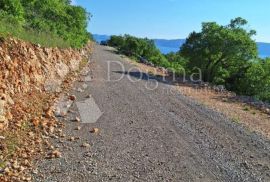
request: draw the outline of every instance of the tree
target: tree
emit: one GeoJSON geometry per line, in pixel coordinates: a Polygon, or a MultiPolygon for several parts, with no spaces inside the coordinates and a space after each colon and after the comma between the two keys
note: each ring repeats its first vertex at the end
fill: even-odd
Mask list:
{"type": "Polygon", "coordinates": [[[119,50],[122,46],[123,48],[124,42],[125,42],[124,37],[120,36],[113,35],[113,37],[112,35],[108,41],[108,45],[114,47],[119,48],[119,50]]]}
{"type": "Polygon", "coordinates": [[[213,82],[217,84],[223,84],[227,83],[227,87],[233,87],[236,78],[243,77],[245,72],[250,66],[250,62],[258,56],[256,43],[252,40],[252,36],[256,33],[253,29],[249,31],[244,28],[247,23],[248,22],[240,17],[230,21],[232,22],[228,25],[224,26],[218,24],[214,22],[202,23],[202,31],[198,33],[192,32],[187,39],[185,44],[181,47],[180,54],[188,60],[188,68],[191,69],[196,68],[200,68],[202,72],[203,80],[209,82],[213,82]]]}
{"type": "Polygon", "coordinates": [[[137,59],[138,58],[142,57],[155,64],[161,66],[165,67],[169,67],[171,65],[170,64],[164,55],[162,55],[159,49],[155,46],[154,41],[146,38],[138,38],[133,36],[127,35],[123,35],[125,36],[111,36],[110,40],[108,42],[109,45],[115,47],[122,53],[126,55],[137,59]]]}

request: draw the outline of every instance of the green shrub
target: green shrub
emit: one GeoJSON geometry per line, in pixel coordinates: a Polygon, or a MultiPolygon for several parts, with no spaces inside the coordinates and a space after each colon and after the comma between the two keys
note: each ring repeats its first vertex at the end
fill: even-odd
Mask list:
{"type": "Polygon", "coordinates": [[[186,65],[187,61],[178,53],[174,53],[172,52],[165,55],[165,56],[167,60],[168,60],[170,64],[169,68],[173,71],[174,71],[176,75],[180,76],[184,75],[189,71],[187,70],[186,69],[186,65]]]}
{"type": "Polygon", "coordinates": [[[161,53],[156,47],[153,41],[149,39],[145,38],[143,39],[128,35],[123,35],[125,36],[111,36],[110,40],[108,42],[109,45],[114,47],[118,49],[119,52],[131,57],[138,59],[142,57],[146,59],[154,64],[158,66],[161,66],[166,68],[170,66],[170,64],[164,55],[161,54],[161,53]]]}
{"type": "Polygon", "coordinates": [[[23,23],[25,21],[24,16],[25,14],[24,9],[22,5],[20,0],[1,0],[0,3],[0,18],[3,19],[5,17],[9,16],[14,18],[19,23],[23,23]]]}
{"type": "Polygon", "coordinates": [[[0,33],[4,34],[8,33],[13,36],[18,36],[18,37],[45,45],[51,45],[51,42],[58,41],[54,44],[62,48],[63,45],[71,47],[79,48],[86,44],[90,37],[87,31],[87,24],[90,18],[90,14],[83,8],[79,6],[74,6],[70,5],[70,1],[66,0],[0,0],[0,11],[1,25],[5,27],[0,29],[0,33]],[[20,31],[14,30],[6,30],[10,26],[5,22],[10,22],[12,19],[13,29],[20,27],[20,31]],[[47,34],[48,36],[48,43],[45,43],[43,37],[47,34]],[[33,32],[33,36],[29,35],[33,32]],[[35,35],[39,37],[34,38],[35,35]]]}
{"type": "Polygon", "coordinates": [[[238,87],[237,85],[238,92],[245,95],[254,96],[259,99],[262,100],[270,102],[270,59],[266,59],[264,60],[258,60],[257,62],[253,62],[249,68],[247,70],[244,76],[239,82],[238,87]]]}

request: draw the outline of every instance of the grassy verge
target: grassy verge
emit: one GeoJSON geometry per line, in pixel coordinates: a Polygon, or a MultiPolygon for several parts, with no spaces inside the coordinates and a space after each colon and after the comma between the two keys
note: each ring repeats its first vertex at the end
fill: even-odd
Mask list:
{"type": "Polygon", "coordinates": [[[0,37],[10,37],[8,36],[16,37],[18,38],[34,44],[39,44],[44,47],[52,47],[67,48],[72,46],[69,43],[58,36],[54,35],[50,33],[44,32],[40,32],[30,29],[26,29],[21,26],[16,24],[12,24],[9,22],[2,20],[0,20],[0,37]]]}

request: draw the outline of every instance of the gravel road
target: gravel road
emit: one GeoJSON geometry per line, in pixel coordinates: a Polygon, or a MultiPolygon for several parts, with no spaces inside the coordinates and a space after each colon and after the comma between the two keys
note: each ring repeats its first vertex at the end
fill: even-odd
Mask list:
{"type": "Polygon", "coordinates": [[[141,77],[136,70],[119,55],[113,53],[112,48],[96,46],[91,61],[91,70],[89,74],[93,77],[93,81],[84,83],[76,82],[75,88],[80,87],[83,83],[89,86],[84,88],[84,92],[71,91],[71,94],[75,94],[78,101],[86,100],[86,96],[91,94],[103,114],[96,123],[86,124],[80,124],[81,130],[74,130],[79,125],[71,119],[79,115],[76,104],[72,106],[71,111],[63,121],[66,125],[65,132],[67,137],[79,137],[73,141],[52,139],[54,146],[59,148],[63,156],[58,159],[44,160],[37,163],[39,173],[34,177],[35,181],[59,181],[63,182],[92,181],[151,181],[155,182],[160,181],[242,181],[270,181],[270,142],[261,136],[249,131],[238,124],[184,96],[175,90],[173,86],[168,83],[159,81],[156,89],[150,90],[155,84],[151,77],[143,75],[141,80],[137,79],[141,77]],[[118,61],[122,63],[125,70],[118,64],[112,64],[109,71],[107,61],[118,61]],[[95,134],[89,132],[92,127],[99,128],[100,132],[95,134]],[[123,77],[120,82],[107,81],[108,75],[114,80],[123,77]],[[91,147],[80,147],[85,142],[89,143],[91,147]],[[125,72],[130,69],[129,73],[125,72]]]}

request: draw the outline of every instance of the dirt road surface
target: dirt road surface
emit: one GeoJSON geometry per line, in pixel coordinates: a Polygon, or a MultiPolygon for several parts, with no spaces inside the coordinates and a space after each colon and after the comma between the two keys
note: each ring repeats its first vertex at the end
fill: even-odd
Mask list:
{"type": "Polygon", "coordinates": [[[46,159],[37,163],[38,171],[34,178],[35,181],[59,181],[63,182],[96,181],[151,181],[155,182],[160,181],[242,181],[270,181],[270,142],[263,137],[249,131],[237,123],[231,121],[222,115],[209,109],[182,95],[170,84],[162,81],[156,82],[145,73],[140,80],[140,75],[136,69],[128,70],[133,66],[123,60],[121,56],[113,53],[112,48],[96,46],[91,61],[92,69],[89,74],[94,78],[89,82],[77,82],[70,94],[75,94],[78,102],[88,100],[87,95],[91,95],[102,114],[96,122],[86,124],[74,122],[74,117],[86,114],[78,111],[76,103],[72,106],[71,111],[66,118],[59,119],[66,124],[65,132],[67,136],[59,142],[59,139],[52,139],[53,145],[61,151],[63,156],[57,159],[46,159]],[[94,127],[99,128],[99,132],[95,134],[88,132],[94,127]],[[108,74],[111,80],[116,80],[123,77],[120,81],[108,81],[108,74]],[[68,137],[74,137],[76,141],[69,141],[68,137]],[[154,87],[158,82],[158,86],[155,90],[149,89],[154,87]],[[123,69],[116,61],[123,63],[123,69]],[[91,146],[81,146],[86,142],[91,146]],[[81,130],[75,130],[80,124],[81,130]],[[110,62],[110,68],[108,71],[108,62],[110,62]],[[78,92],[79,87],[84,89],[78,92]]]}

